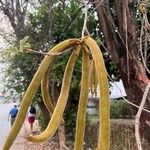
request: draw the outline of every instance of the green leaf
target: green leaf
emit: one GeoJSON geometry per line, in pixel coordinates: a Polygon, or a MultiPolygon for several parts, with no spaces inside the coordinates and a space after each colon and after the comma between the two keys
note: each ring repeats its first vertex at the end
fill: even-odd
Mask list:
{"type": "Polygon", "coordinates": [[[31,48],[30,42],[29,44],[27,41],[29,38],[29,36],[27,36],[25,37],[21,40],[20,41],[19,51],[23,52],[23,49],[26,48],[31,48]]]}
{"type": "Polygon", "coordinates": [[[15,55],[19,53],[20,52],[18,48],[17,47],[13,45],[14,46],[10,46],[7,50],[6,48],[7,53],[9,53],[11,55],[15,55]]]}
{"type": "Polygon", "coordinates": [[[29,38],[29,36],[25,36],[21,41],[20,39],[20,45],[24,45],[27,41],[29,38]]]}

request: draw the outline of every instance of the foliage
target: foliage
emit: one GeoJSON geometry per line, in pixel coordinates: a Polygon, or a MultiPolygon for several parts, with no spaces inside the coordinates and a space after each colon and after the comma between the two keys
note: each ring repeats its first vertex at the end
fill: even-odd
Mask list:
{"type": "Polygon", "coordinates": [[[76,106],[75,105],[73,109],[73,107],[68,109],[71,109],[68,111],[66,111],[65,116],[65,120],[67,120],[66,124],[65,125],[65,126],[67,130],[66,131],[66,135],[68,135],[68,139],[71,139],[69,138],[74,139],[75,129],[76,121],[76,117],[77,113],[76,115],[76,108],[75,110],[76,106]]]}
{"type": "Polygon", "coordinates": [[[9,46],[5,51],[4,53],[3,51],[3,56],[4,54],[6,61],[8,59],[10,62],[11,60],[10,61],[9,58],[13,58],[13,56],[18,54],[19,53],[24,51],[24,49],[29,48],[31,48],[31,46],[29,42],[28,43],[28,38],[30,37],[26,36],[24,38],[19,41],[19,44],[18,41],[15,43],[9,46]]]}
{"type": "MultiPolygon", "coordinates": [[[[25,32],[24,36],[27,36],[18,42],[17,40],[15,44],[9,48],[9,53],[11,50],[12,57],[9,59],[10,65],[6,73],[7,87],[14,90],[19,94],[26,89],[32,78],[33,74],[37,68],[43,57],[39,55],[35,54],[24,54],[18,53],[18,50],[21,50],[25,47],[31,47],[36,50],[41,50],[47,52],[49,47],[53,47],[57,43],[67,38],[80,37],[81,35],[83,20],[83,14],[81,8],[79,8],[79,3],[75,0],[71,0],[68,5],[66,4],[63,8],[61,3],[57,2],[53,3],[53,8],[52,16],[53,14],[53,19],[48,18],[49,14],[49,7],[47,2],[43,2],[39,6],[36,11],[28,14],[28,20],[24,28],[25,32]],[[52,27],[49,26],[50,22],[52,25],[52,27]],[[50,38],[49,34],[53,35],[50,38]],[[28,44],[31,43],[32,45],[28,44]],[[16,82],[16,84],[13,83],[16,82]]],[[[61,85],[61,82],[63,67],[66,62],[67,56],[64,55],[58,59],[58,63],[54,63],[54,68],[53,70],[57,73],[53,73],[53,79],[58,90],[61,85]]],[[[74,80],[71,86],[73,90],[72,94],[78,93],[77,86],[79,77],[75,78],[76,75],[74,73],[74,80]]],[[[89,29],[91,33],[92,33],[96,26],[95,18],[91,15],[89,23],[89,29]]],[[[74,72],[78,72],[77,75],[79,75],[79,68],[74,72]]],[[[80,62],[77,63],[80,64],[80,62]]]]}
{"type": "Polygon", "coordinates": [[[45,117],[44,116],[42,112],[43,111],[39,111],[38,115],[37,116],[38,122],[40,126],[43,130],[46,129],[47,126],[45,117]]]}
{"type": "Polygon", "coordinates": [[[29,44],[27,41],[29,38],[29,36],[27,36],[25,37],[21,40],[20,39],[19,51],[24,52],[22,51],[26,48],[31,48],[30,42],[29,44]]]}
{"type": "Polygon", "coordinates": [[[107,70],[108,74],[112,77],[113,77],[114,81],[118,81],[120,78],[120,74],[118,69],[116,65],[107,52],[104,52],[103,55],[105,62],[105,63],[107,70]]]}
{"type": "MultiPolygon", "coordinates": [[[[134,117],[135,113],[132,108],[132,106],[125,101],[121,99],[119,100],[111,100],[110,103],[110,115],[111,119],[119,119],[123,118],[123,119],[127,118],[130,119],[134,117]]],[[[88,115],[88,119],[90,122],[91,125],[92,123],[95,124],[98,120],[99,113],[96,107],[95,106],[95,111],[93,111],[94,113],[90,115],[88,115]]]]}
{"type": "MultiPolygon", "coordinates": [[[[11,52],[11,59],[9,59],[10,65],[6,74],[7,86],[10,90],[15,90],[18,94],[27,88],[27,86],[30,82],[33,75],[39,64],[44,57],[36,54],[21,54],[20,51],[27,47],[31,47],[37,51],[41,50],[47,52],[49,48],[53,47],[57,43],[65,39],[76,37],[80,37],[83,25],[84,13],[83,15],[82,9],[79,4],[76,0],[72,0],[67,4],[63,4],[57,1],[53,2],[52,11],[51,13],[47,1],[43,2],[39,5],[36,10],[28,14],[28,20],[24,28],[25,31],[24,34],[25,37],[19,41],[15,41],[17,42],[9,48],[8,51],[11,52]],[[13,69],[12,73],[13,72],[17,72],[11,74],[11,69],[13,69]],[[17,90],[21,88],[23,90],[17,90]],[[13,83],[16,82],[16,84],[13,83]]],[[[57,63],[54,63],[53,70],[56,73],[53,73],[53,80],[57,90],[61,85],[61,80],[65,62],[66,64],[66,59],[68,59],[68,55],[64,55],[58,59],[57,63]]],[[[73,77],[73,81],[71,85],[71,89],[72,89],[70,93],[72,98],[78,99],[78,95],[79,89],[78,85],[80,77],[80,66],[82,62],[78,61],[73,77]]],[[[96,36],[97,21],[92,14],[88,19],[87,25],[88,29],[91,34],[96,36]]],[[[109,73],[117,75],[118,73],[115,66],[112,62],[109,56],[104,54],[106,65],[109,73]]]]}
{"type": "Polygon", "coordinates": [[[6,86],[9,90],[16,91],[13,93],[23,94],[30,82],[32,77],[33,77],[33,73],[37,70],[37,65],[38,61],[37,57],[27,54],[19,53],[13,56],[15,57],[11,58],[10,57],[11,64],[5,73],[7,77],[4,79],[7,80],[7,86],[6,86]]]}
{"type": "Polygon", "coordinates": [[[111,103],[110,110],[110,114],[111,118],[117,119],[120,118],[133,118],[134,113],[133,112],[131,105],[126,102],[122,100],[112,100],[111,103]]]}

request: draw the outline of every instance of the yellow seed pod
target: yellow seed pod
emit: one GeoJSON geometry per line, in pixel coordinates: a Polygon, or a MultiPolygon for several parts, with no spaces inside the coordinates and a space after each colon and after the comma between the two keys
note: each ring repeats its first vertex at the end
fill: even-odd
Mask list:
{"type": "Polygon", "coordinates": [[[90,82],[89,85],[89,89],[91,93],[92,97],[94,95],[93,88],[93,60],[94,59],[90,60],[90,80],[89,78],[90,82]]]}
{"type": "Polygon", "coordinates": [[[28,140],[36,143],[39,142],[41,142],[47,140],[53,136],[57,130],[60,124],[61,119],[63,115],[67,102],[69,93],[71,79],[75,64],[76,61],[80,50],[80,46],[79,46],[76,48],[78,49],[73,51],[72,55],[71,55],[66,67],[63,79],[61,90],[57,103],[56,107],[55,108],[50,121],[47,127],[44,132],[43,131],[40,135],[32,136],[27,137],[28,140]]]}
{"type": "Polygon", "coordinates": [[[88,47],[91,53],[92,57],[95,62],[95,68],[97,73],[99,86],[100,86],[100,96],[99,105],[100,123],[99,131],[98,146],[98,150],[109,150],[110,140],[110,112],[109,95],[109,91],[108,84],[107,73],[104,62],[103,57],[99,48],[97,44],[93,39],[89,37],[85,37],[85,38],[83,41],[88,47]]]}
{"type": "MultiPolygon", "coordinates": [[[[48,111],[52,114],[54,110],[54,106],[50,97],[49,90],[50,92],[49,87],[49,73],[51,68],[50,67],[46,73],[45,73],[44,77],[41,82],[41,88],[42,98],[45,105],[48,111]]],[[[64,123],[63,117],[61,121],[64,123]]]]}
{"type": "Polygon", "coordinates": [[[49,92],[49,71],[47,71],[44,76],[44,77],[41,82],[41,89],[43,101],[47,109],[50,113],[53,113],[54,109],[54,106],[50,97],[49,92]]]}
{"type": "MultiPolygon", "coordinates": [[[[36,92],[44,75],[48,69],[48,68],[50,64],[53,60],[56,57],[53,55],[47,55],[44,59],[40,65],[31,82],[27,89],[27,90],[21,102],[20,108],[15,122],[8,136],[4,145],[3,150],[8,150],[14,141],[20,130],[23,124],[26,117],[26,115],[27,111],[36,92]]],[[[51,50],[48,54],[61,52],[66,49],[74,45],[78,45],[79,44],[79,40],[77,39],[69,39],[60,43],[53,48],[51,50]]]]}
{"type": "Polygon", "coordinates": [[[93,78],[94,92],[95,96],[97,96],[97,92],[98,84],[98,78],[97,73],[95,67],[95,62],[93,62],[93,67],[94,69],[93,74],[93,78]]]}
{"type": "Polygon", "coordinates": [[[97,96],[97,91],[98,83],[97,72],[96,74],[95,63],[93,59],[91,60],[90,61],[90,91],[93,97],[94,95],[97,96]]]}
{"type": "Polygon", "coordinates": [[[82,73],[81,82],[80,97],[79,102],[77,115],[76,128],[75,142],[74,146],[74,150],[82,150],[83,148],[84,136],[85,132],[86,116],[87,104],[88,100],[89,80],[89,53],[83,49],[82,64],[82,73]]]}

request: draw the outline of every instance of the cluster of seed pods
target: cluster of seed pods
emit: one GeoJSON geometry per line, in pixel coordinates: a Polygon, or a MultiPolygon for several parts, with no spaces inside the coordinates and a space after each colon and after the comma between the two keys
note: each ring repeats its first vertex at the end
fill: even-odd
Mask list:
{"type": "Polygon", "coordinates": [[[90,70],[93,69],[94,71],[95,90],[98,84],[100,92],[99,105],[99,130],[98,143],[97,150],[109,150],[110,135],[110,131],[109,100],[109,93],[108,84],[107,73],[101,51],[100,50],[96,42],[90,37],[84,37],[80,39],[69,39],[64,41],[60,43],[50,50],[41,63],[30,84],[27,89],[21,102],[20,109],[15,122],[8,136],[4,146],[2,150],[8,150],[11,146],[18,134],[25,120],[27,111],[31,103],[33,98],[37,91],[41,83],[41,89],[43,100],[45,104],[48,111],[52,113],[52,116],[47,127],[44,132],[38,135],[30,136],[26,137],[29,141],[39,143],[37,142],[42,142],[49,139],[54,135],[58,128],[61,123],[66,105],[67,104],[71,81],[74,68],[77,58],[81,52],[82,58],[82,69],[81,84],[79,101],[78,108],[76,124],[76,129],[74,146],[74,150],[82,150],[84,141],[85,130],[86,118],[86,112],[88,100],[89,87],[91,86],[91,79],[90,74],[94,72],[90,70]],[[55,55],[50,55],[53,53],[58,53],[62,52],[66,50],[71,47],[74,48],[66,66],[63,78],[60,94],[58,98],[56,106],[54,107],[51,101],[49,94],[49,84],[48,82],[49,78],[48,74],[50,70],[49,71],[49,67],[53,61],[57,56],[55,55]]]}

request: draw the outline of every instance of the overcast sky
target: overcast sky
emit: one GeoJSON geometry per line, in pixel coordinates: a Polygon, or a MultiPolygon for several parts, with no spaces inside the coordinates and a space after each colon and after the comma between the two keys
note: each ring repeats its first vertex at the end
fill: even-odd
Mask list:
{"type": "MultiPolygon", "coordinates": [[[[11,33],[12,33],[12,29],[6,17],[0,12],[0,52],[2,51],[9,45],[6,41],[5,39],[4,41],[3,35],[4,35],[8,34],[7,35],[11,33]]],[[[1,62],[2,58],[0,55],[0,94],[1,92],[3,87],[3,83],[2,79],[4,76],[4,69],[6,66],[6,64],[4,64],[1,62]]]]}

